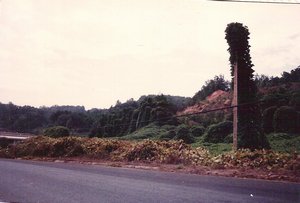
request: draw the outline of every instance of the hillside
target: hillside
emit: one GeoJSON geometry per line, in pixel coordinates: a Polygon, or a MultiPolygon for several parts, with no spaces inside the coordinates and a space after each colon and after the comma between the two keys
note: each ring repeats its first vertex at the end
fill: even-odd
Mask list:
{"type": "MultiPolygon", "coordinates": [[[[232,102],[232,92],[229,91],[217,90],[212,93],[212,94],[208,95],[205,99],[193,105],[189,106],[182,110],[177,112],[177,115],[183,115],[196,113],[201,112],[203,112],[215,109],[228,107],[231,106],[232,102]]],[[[290,96],[291,98],[291,93],[294,92],[300,91],[300,82],[292,82],[290,83],[282,84],[277,86],[267,87],[262,87],[258,89],[258,93],[259,97],[258,100],[267,100],[272,96],[277,96],[288,99],[290,96]]]]}
{"type": "MultiPolygon", "coordinates": [[[[198,115],[184,116],[184,115],[202,112],[230,106],[232,97],[230,90],[230,82],[225,80],[221,74],[206,82],[202,87],[192,98],[167,95],[146,95],[142,96],[136,101],[131,99],[123,103],[119,102],[115,105],[108,109],[96,109],[86,110],[81,106],[59,106],[35,108],[30,106],[17,106],[12,103],[6,104],[0,103],[0,128],[6,131],[10,131],[26,133],[43,134],[45,129],[57,126],[67,127],[72,135],[76,135],[94,137],[118,137],[134,139],[149,138],[154,139],[184,139],[189,143],[197,142],[198,137],[209,136],[209,131],[215,128],[219,128],[218,125],[225,126],[229,131],[225,131],[221,133],[218,142],[223,142],[225,137],[230,134],[230,128],[232,119],[231,109],[222,110],[198,115]],[[146,132],[147,136],[143,133],[146,132]]],[[[262,75],[255,75],[255,81],[259,91],[257,101],[265,101],[259,106],[262,114],[262,124],[268,133],[276,131],[273,123],[275,111],[293,111],[294,120],[298,122],[297,114],[300,110],[299,105],[300,101],[299,97],[300,83],[300,66],[288,73],[283,72],[281,77],[269,77],[262,75]],[[269,108],[273,109],[270,116],[267,110],[269,108]]],[[[287,119],[279,116],[275,119],[287,119]]],[[[286,128],[280,132],[288,132],[286,128]]]]}
{"type": "Polygon", "coordinates": [[[207,111],[214,109],[231,106],[232,94],[229,92],[228,92],[221,90],[217,90],[211,94],[204,99],[204,100],[186,108],[181,111],[178,111],[177,114],[178,115],[192,114],[195,113],[207,111]]]}

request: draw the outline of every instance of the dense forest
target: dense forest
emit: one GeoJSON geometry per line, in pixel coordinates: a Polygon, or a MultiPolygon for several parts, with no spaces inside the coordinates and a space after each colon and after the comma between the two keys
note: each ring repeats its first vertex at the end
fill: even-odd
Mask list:
{"type": "MultiPolygon", "coordinates": [[[[169,131],[175,135],[186,131],[190,132],[201,133],[210,129],[212,125],[219,125],[229,129],[232,124],[231,121],[232,117],[230,112],[213,113],[205,115],[195,115],[187,117],[176,117],[177,113],[188,107],[204,101],[206,97],[210,95],[217,90],[221,90],[226,92],[230,92],[230,82],[225,80],[223,76],[216,76],[212,79],[205,82],[201,89],[191,98],[166,95],[148,95],[142,96],[136,101],[131,99],[123,103],[117,101],[116,104],[108,109],[95,109],[87,110],[82,106],[57,106],[36,108],[29,106],[17,106],[12,103],[6,104],[0,103],[0,127],[2,131],[7,131],[24,132],[38,134],[42,134],[46,128],[57,126],[63,126],[69,129],[71,134],[76,135],[88,135],[91,137],[120,137],[125,136],[149,125],[166,128],[168,126],[169,131]]],[[[265,75],[255,75],[255,82],[259,90],[258,100],[265,101],[260,105],[263,122],[262,124],[265,132],[282,131],[287,131],[296,132],[299,125],[300,97],[299,85],[300,81],[300,66],[289,72],[283,72],[280,77],[269,77],[265,75]],[[290,120],[294,118],[293,122],[283,122],[286,120],[290,120]],[[275,123],[284,123],[285,126],[279,125],[275,123]]],[[[230,130],[228,130],[227,134],[230,134],[230,130]]]]}
{"type": "Polygon", "coordinates": [[[12,104],[14,103],[4,104],[0,103],[0,128],[3,130],[21,132],[25,132],[37,134],[42,133],[43,129],[54,126],[63,126],[69,128],[73,134],[79,134],[85,133],[94,136],[104,137],[121,136],[134,131],[137,129],[152,123],[159,125],[168,124],[175,125],[178,123],[173,119],[165,119],[165,117],[170,117],[176,114],[177,111],[185,108],[190,103],[190,98],[176,96],[162,95],[149,95],[147,96],[143,96],[136,101],[131,99],[123,103],[117,101],[116,104],[108,109],[95,109],[87,110],[82,106],[57,106],[36,108],[29,106],[19,106],[12,104]]]}

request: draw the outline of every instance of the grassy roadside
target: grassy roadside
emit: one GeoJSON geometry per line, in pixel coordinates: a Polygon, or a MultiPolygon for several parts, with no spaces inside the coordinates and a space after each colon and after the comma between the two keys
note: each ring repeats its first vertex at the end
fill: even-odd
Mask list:
{"type": "Polygon", "coordinates": [[[296,151],[299,153],[300,151],[300,135],[291,134],[283,133],[270,133],[272,134],[268,134],[267,137],[271,146],[271,149],[278,152],[283,152],[290,153],[296,151]]]}
{"type": "MultiPolygon", "coordinates": [[[[287,153],[300,152],[300,137],[299,135],[283,133],[272,133],[267,135],[267,138],[269,141],[272,151],[284,153],[287,153]]],[[[194,147],[203,147],[209,150],[209,152],[213,155],[219,155],[223,153],[230,152],[232,149],[232,144],[230,143],[209,143],[203,142],[203,137],[198,137],[200,138],[197,138],[196,142],[191,145],[194,147]]]]}
{"type": "MultiPolygon", "coordinates": [[[[150,124],[150,125],[144,127],[132,133],[122,137],[118,137],[115,139],[134,141],[141,141],[145,139],[156,140],[173,140],[175,139],[174,135],[177,129],[173,126],[169,126],[167,125],[159,127],[150,124]],[[174,132],[173,135],[169,132],[174,132]]],[[[283,152],[290,153],[295,151],[300,152],[300,135],[283,133],[272,133],[267,135],[266,135],[269,142],[272,150],[276,152],[283,152]]],[[[214,156],[219,155],[223,153],[230,152],[232,148],[232,144],[223,142],[219,143],[210,143],[204,141],[204,134],[194,138],[194,142],[190,145],[194,148],[201,147],[207,149],[210,153],[210,154],[214,156]]]]}

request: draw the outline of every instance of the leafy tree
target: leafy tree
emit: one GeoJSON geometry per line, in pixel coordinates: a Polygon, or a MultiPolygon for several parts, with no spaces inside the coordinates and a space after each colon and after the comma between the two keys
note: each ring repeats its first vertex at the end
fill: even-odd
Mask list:
{"type": "Polygon", "coordinates": [[[158,96],[162,96],[166,98],[167,102],[173,106],[178,111],[185,109],[185,108],[191,104],[191,98],[189,97],[176,96],[168,95],[142,95],[137,101],[138,104],[142,103],[145,99],[150,98],[154,99],[155,98],[158,96]]]}
{"type": "Polygon", "coordinates": [[[190,130],[192,135],[195,137],[199,137],[202,136],[205,131],[205,128],[202,126],[192,126],[190,130]]]}
{"type": "Polygon", "coordinates": [[[172,125],[177,124],[177,120],[171,117],[176,114],[176,106],[171,103],[170,103],[164,95],[159,95],[154,97],[150,96],[145,98],[144,99],[140,104],[136,120],[136,124],[135,128],[137,129],[147,125],[153,122],[161,126],[167,124],[172,125]]]}
{"type": "Polygon", "coordinates": [[[263,109],[265,109],[272,106],[278,106],[276,107],[282,106],[288,103],[288,95],[286,94],[281,93],[277,92],[273,92],[275,93],[267,94],[263,95],[261,99],[262,104],[261,105],[263,109]]]}
{"type": "Polygon", "coordinates": [[[274,114],[277,108],[276,106],[272,106],[268,108],[263,111],[263,116],[262,123],[263,129],[265,133],[269,133],[274,132],[273,124],[273,120],[274,114]]]}
{"type": "Polygon", "coordinates": [[[137,113],[138,103],[131,99],[126,102],[122,103],[118,101],[115,106],[112,107],[106,111],[93,110],[93,112],[90,112],[93,121],[91,127],[89,135],[91,137],[97,136],[98,137],[109,137],[122,136],[129,132],[132,132],[136,130],[135,125],[137,118],[137,113]]]}
{"type": "Polygon", "coordinates": [[[269,87],[296,82],[299,82],[300,80],[300,66],[298,66],[298,67],[290,71],[290,73],[284,71],[281,75],[280,77],[272,77],[274,76],[269,77],[265,75],[260,75],[256,74],[254,80],[257,86],[260,87],[269,87]]]}
{"type": "Polygon", "coordinates": [[[196,93],[193,97],[192,99],[193,103],[196,103],[203,100],[208,96],[217,90],[219,90],[228,91],[230,86],[228,81],[225,80],[223,75],[218,75],[220,76],[216,76],[212,79],[205,82],[205,85],[202,86],[201,90],[196,93]]]}
{"type": "Polygon", "coordinates": [[[255,74],[254,79],[254,81],[258,88],[259,87],[264,87],[269,86],[270,80],[271,79],[267,76],[263,74],[261,75],[255,74]]]}
{"type": "Polygon", "coordinates": [[[187,126],[183,124],[179,125],[176,129],[176,136],[173,138],[178,140],[182,140],[186,143],[189,144],[194,142],[195,140],[193,136],[191,134],[189,130],[188,126],[187,126]]]}
{"type": "Polygon", "coordinates": [[[57,124],[60,125],[65,126],[67,121],[70,116],[71,112],[69,111],[63,111],[57,110],[59,111],[56,111],[50,115],[50,120],[53,124],[57,124]]]}
{"type": "Polygon", "coordinates": [[[290,75],[291,81],[292,82],[299,82],[300,80],[300,66],[299,66],[293,70],[292,69],[290,75]]]}
{"type": "Polygon", "coordinates": [[[297,111],[300,111],[300,92],[294,92],[292,95],[291,99],[289,104],[294,107],[297,111]]]}
{"type": "MultiPolygon", "coordinates": [[[[231,65],[231,74],[234,78],[234,64],[237,63],[238,65],[238,70],[237,74],[238,80],[238,103],[243,104],[256,101],[257,88],[254,82],[253,77],[254,70],[252,69],[253,65],[251,60],[250,51],[250,46],[248,42],[249,36],[249,31],[247,27],[240,23],[229,23],[225,31],[226,35],[225,38],[229,46],[228,50],[230,54],[229,60],[231,65]]],[[[238,148],[248,148],[252,149],[267,148],[269,147],[268,141],[262,131],[260,123],[260,116],[259,107],[253,104],[252,105],[242,106],[238,108],[238,148]]]]}
{"type": "Polygon", "coordinates": [[[232,133],[233,127],[233,125],[231,121],[226,121],[215,124],[214,124],[208,127],[207,131],[204,136],[204,141],[207,142],[216,143],[223,142],[225,137],[232,133]]]}
{"type": "Polygon", "coordinates": [[[17,106],[11,103],[7,104],[1,104],[0,102],[0,128],[2,128],[13,131],[24,132],[33,132],[34,129],[42,127],[46,123],[46,119],[44,113],[44,112],[39,109],[33,107],[27,106],[17,106]]]}
{"type": "Polygon", "coordinates": [[[50,115],[50,120],[52,125],[59,126],[64,126],[68,128],[74,132],[88,132],[92,122],[92,119],[88,117],[88,115],[79,111],[78,112],[64,111],[56,111],[50,115]]]}
{"type": "Polygon", "coordinates": [[[300,66],[297,67],[297,68],[293,70],[289,73],[287,72],[283,72],[281,78],[282,81],[285,82],[299,82],[300,80],[300,66]]]}
{"type": "Polygon", "coordinates": [[[274,119],[273,124],[274,122],[274,128],[276,132],[283,132],[296,133],[297,131],[297,113],[294,108],[287,106],[282,106],[276,110],[274,115],[274,119]]]}

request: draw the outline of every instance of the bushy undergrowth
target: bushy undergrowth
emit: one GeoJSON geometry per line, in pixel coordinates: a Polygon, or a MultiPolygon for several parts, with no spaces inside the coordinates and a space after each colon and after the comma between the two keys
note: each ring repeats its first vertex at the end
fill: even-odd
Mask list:
{"type": "MultiPolygon", "coordinates": [[[[159,139],[161,135],[162,136],[167,134],[171,127],[171,126],[168,125],[160,127],[156,125],[152,124],[150,124],[132,133],[125,136],[121,137],[121,139],[128,140],[134,140],[151,139],[159,139]]],[[[173,128],[175,128],[174,125],[173,128]]]]}
{"type": "Polygon", "coordinates": [[[293,107],[287,106],[282,106],[275,111],[273,119],[273,123],[275,132],[280,132],[295,133],[300,130],[297,129],[297,112],[293,107]]]}
{"type": "Polygon", "coordinates": [[[178,141],[173,140],[171,141],[164,141],[144,140],[140,142],[129,141],[108,139],[94,138],[68,137],[56,138],[52,138],[44,136],[38,136],[26,140],[15,145],[12,145],[5,149],[1,149],[0,155],[3,157],[13,158],[18,157],[75,157],[79,156],[93,158],[97,158],[118,161],[148,161],[163,163],[192,163],[192,160],[188,157],[192,156],[194,158],[194,154],[205,155],[204,157],[196,159],[199,160],[208,159],[209,155],[208,151],[202,148],[192,149],[191,146],[185,144],[182,140],[178,141]]]}
{"type": "Polygon", "coordinates": [[[272,150],[280,152],[285,152],[289,153],[293,151],[295,151],[300,152],[300,136],[296,134],[280,133],[270,133],[272,134],[268,134],[267,137],[268,139],[272,150]]]}
{"type": "Polygon", "coordinates": [[[211,125],[208,129],[204,136],[204,140],[205,142],[218,143],[223,142],[225,137],[231,133],[232,133],[232,131],[233,125],[231,121],[225,121],[220,123],[211,125]]]}
{"type": "Polygon", "coordinates": [[[0,141],[0,148],[6,148],[9,144],[13,143],[13,141],[6,138],[2,138],[1,136],[0,141]]]}
{"type": "Polygon", "coordinates": [[[262,125],[264,132],[265,133],[269,133],[274,132],[273,120],[274,114],[277,109],[277,107],[276,106],[272,106],[268,108],[263,111],[262,120],[262,125]]]}
{"type": "Polygon", "coordinates": [[[203,135],[205,131],[205,128],[202,126],[192,126],[192,128],[190,130],[191,134],[195,137],[199,137],[203,135]]]}
{"type": "Polygon", "coordinates": [[[67,128],[63,126],[53,126],[55,127],[50,127],[46,129],[45,129],[43,134],[46,136],[52,137],[55,138],[69,136],[70,134],[70,130],[67,128]]]}
{"type": "Polygon", "coordinates": [[[0,149],[0,157],[12,158],[23,157],[82,157],[91,158],[114,161],[138,161],[155,163],[178,164],[210,166],[220,168],[230,168],[234,167],[241,168],[251,168],[258,167],[270,170],[282,168],[289,169],[299,169],[299,158],[297,161],[297,154],[289,153],[284,153],[262,150],[249,151],[251,150],[240,150],[236,152],[227,152],[220,155],[214,156],[206,149],[202,147],[193,148],[189,145],[185,144],[182,140],[178,141],[174,140],[168,141],[163,141],[145,140],[138,142],[118,140],[95,138],[66,137],[60,138],[53,138],[42,136],[30,138],[15,145],[10,145],[9,147],[0,149]]]}
{"type": "Polygon", "coordinates": [[[185,143],[190,144],[194,142],[194,137],[191,135],[189,127],[183,124],[179,126],[176,129],[176,137],[175,135],[174,139],[179,140],[183,140],[185,143]]]}
{"type": "Polygon", "coordinates": [[[293,170],[300,170],[300,162],[299,157],[297,160],[297,154],[295,153],[293,154],[276,152],[269,150],[258,150],[252,151],[247,149],[243,149],[236,152],[230,152],[219,155],[213,158],[213,163],[216,167],[220,166],[226,168],[235,168],[233,167],[242,168],[260,168],[268,170],[288,169],[293,170]]]}
{"type": "Polygon", "coordinates": [[[178,126],[169,125],[159,126],[154,124],[150,124],[132,133],[122,137],[119,139],[126,140],[142,140],[146,139],[157,140],[166,140],[164,141],[173,140],[182,140],[186,143],[189,144],[194,142],[195,141],[194,137],[192,133],[192,129],[196,131],[195,133],[205,131],[201,128],[198,129],[194,128],[190,129],[189,126],[183,124],[178,126]]]}

